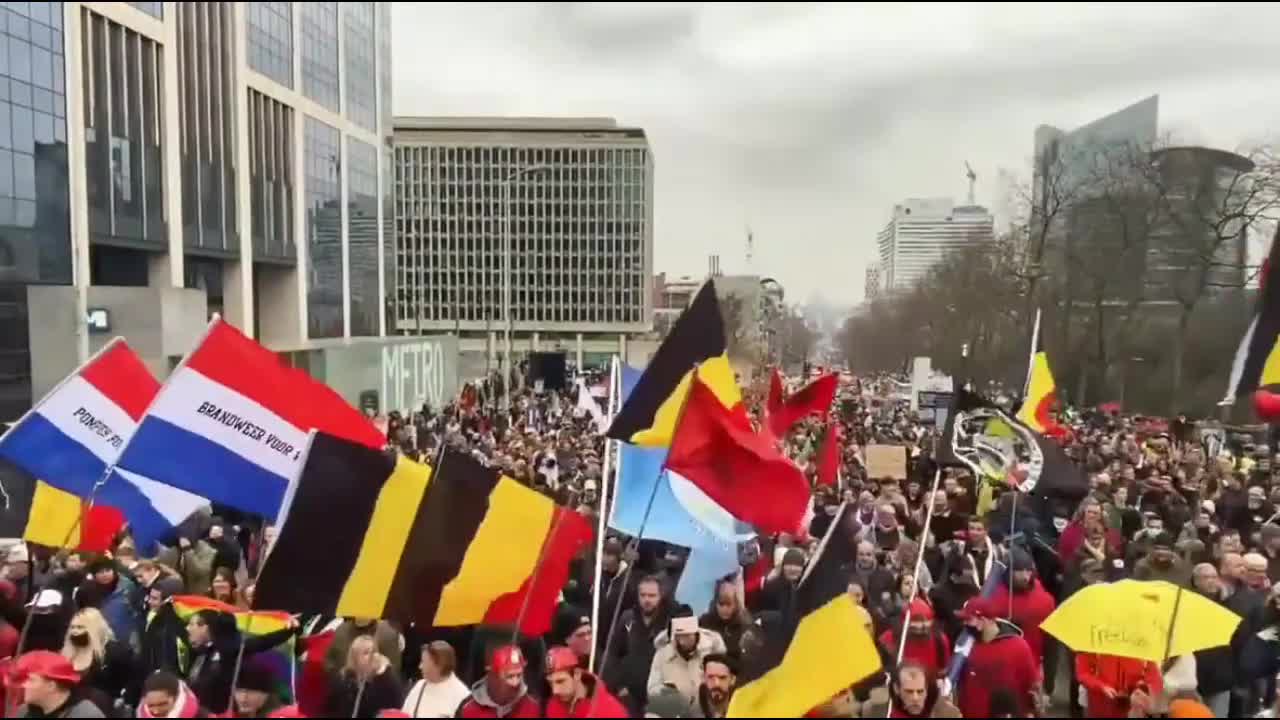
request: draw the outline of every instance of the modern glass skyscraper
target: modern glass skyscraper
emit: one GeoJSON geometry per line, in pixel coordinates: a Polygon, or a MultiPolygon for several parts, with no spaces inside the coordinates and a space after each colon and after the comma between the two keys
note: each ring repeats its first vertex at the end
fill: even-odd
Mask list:
{"type": "Polygon", "coordinates": [[[390,9],[388,2],[0,2],[0,420],[14,419],[84,355],[114,335],[123,334],[160,376],[189,348],[214,311],[320,376],[327,362],[315,355],[338,339],[384,336],[394,293],[390,205],[390,9]],[[113,327],[88,329],[80,313],[89,308],[106,310],[113,327]]]}

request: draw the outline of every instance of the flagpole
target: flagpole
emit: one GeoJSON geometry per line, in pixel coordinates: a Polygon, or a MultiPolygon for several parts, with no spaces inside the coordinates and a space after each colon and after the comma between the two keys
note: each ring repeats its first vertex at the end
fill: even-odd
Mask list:
{"type": "Polygon", "coordinates": [[[1035,357],[1039,342],[1041,323],[1041,310],[1037,308],[1035,321],[1028,359],[1028,367],[1023,392],[1023,398],[1022,402],[1025,404],[1027,400],[1027,396],[1030,391],[1031,384],[1034,371],[1035,357]]]}
{"type": "MultiPolygon", "coordinates": [[[[663,475],[667,471],[665,458],[658,470],[636,535],[627,546],[633,554],[638,553],[639,544],[652,511],[663,475]]],[[[614,609],[606,638],[605,654],[600,663],[600,674],[603,674],[609,660],[615,630],[619,620],[623,603],[620,599],[614,609]]],[[[694,383],[698,382],[699,364],[695,363],[692,369],[690,386],[681,399],[681,403],[673,427],[673,437],[679,430],[687,407],[689,396],[694,391],[694,383]]],[[[623,577],[622,592],[626,592],[634,566],[634,562],[629,562],[623,577]]]]}
{"type": "MultiPolygon", "coordinates": [[[[599,504],[594,567],[592,577],[592,609],[591,616],[593,629],[597,627],[601,608],[600,585],[603,569],[603,554],[607,524],[607,511],[609,507],[611,470],[615,444],[607,434],[608,427],[606,423],[604,445],[604,453],[599,504]]],[[[609,394],[606,407],[606,422],[611,423],[615,413],[620,387],[618,380],[620,369],[618,356],[614,354],[610,363],[609,394]]],[[[588,672],[594,672],[598,645],[593,639],[589,653],[588,672]]]]}
{"type": "Polygon", "coordinates": [[[910,597],[906,599],[905,613],[900,633],[899,645],[896,658],[898,664],[901,664],[905,650],[907,635],[907,630],[911,617],[911,605],[919,592],[919,578],[925,555],[926,545],[931,528],[931,524],[934,513],[934,499],[939,489],[942,470],[940,466],[935,472],[935,476],[930,493],[928,497],[926,520],[920,537],[919,550],[914,569],[912,591],[910,597]]]}

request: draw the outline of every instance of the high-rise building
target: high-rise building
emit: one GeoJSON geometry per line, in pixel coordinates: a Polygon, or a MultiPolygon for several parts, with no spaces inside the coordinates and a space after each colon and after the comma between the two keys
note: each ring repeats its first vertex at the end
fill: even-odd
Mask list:
{"type": "Polygon", "coordinates": [[[894,206],[891,219],[878,235],[879,261],[879,293],[893,293],[911,289],[936,265],[953,252],[972,245],[991,242],[993,238],[993,217],[985,207],[973,205],[954,205],[950,198],[911,198],[894,206]]]}
{"type": "Polygon", "coordinates": [[[509,322],[517,355],[526,350],[564,349],[582,356],[618,352],[627,336],[647,332],[653,325],[653,159],[644,130],[597,118],[395,118],[395,213],[398,248],[395,332],[457,331],[466,341],[463,346],[484,354],[491,368],[509,322]]]}
{"type": "Polygon", "coordinates": [[[394,292],[394,256],[391,219],[390,2],[2,2],[0,6],[0,313],[0,420],[16,417],[82,359],[114,335],[123,335],[160,377],[197,341],[210,314],[215,312],[356,401],[405,407],[423,394],[400,392],[408,376],[416,387],[445,388],[444,363],[405,365],[400,355],[427,356],[438,350],[387,348],[386,326],[394,292]]]}

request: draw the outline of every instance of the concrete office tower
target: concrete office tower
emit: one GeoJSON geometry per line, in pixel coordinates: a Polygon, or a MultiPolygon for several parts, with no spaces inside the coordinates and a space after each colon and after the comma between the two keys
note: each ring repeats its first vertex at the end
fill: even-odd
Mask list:
{"type": "Polygon", "coordinates": [[[480,356],[468,370],[499,367],[509,330],[515,356],[531,350],[564,350],[572,358],[592,365],[616,351],[625,353],[627,338],[652,328],[654,162],[645,131],[602,118],[395,118],[397,277],[396,333],[459,332],[469,356],[480,356]]]}
{"type": "MultiPolygon", "coordinates": [[[[356,401],[369,391],[388,392],[379,373],[390,364],[403,374],[398,354],[382,348],[395,283],[391,217],[390,2],[4,2],[0,78],[0,313],[7,325],[0,335],[0,420],[16,417],[84,356],[115,335],[124,335],[160,377],[191,347],[214,311],[356,401]],[[84,307],[111,327],[86,328],[84,307]]],[[[445,381],[417,384],[444,388],[445,381]]]]}
{"type": "Polygon", "coordinates": [[[993,238],[993,218],[985,207],[973,205],[955,206],[950,198],[911,198],[894,206],[891,219],[878,235],[879,259],[879,293],[888,294],[909,290],[950,253],[971,245],[991,242],[993,238]]]}

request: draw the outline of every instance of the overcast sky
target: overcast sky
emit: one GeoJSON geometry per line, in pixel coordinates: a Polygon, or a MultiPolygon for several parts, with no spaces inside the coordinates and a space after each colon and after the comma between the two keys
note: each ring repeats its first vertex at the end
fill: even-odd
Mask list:
{"type": "Polygon", "coordinates": [[[1234,148],[1280,132],[1280,6],[1209,7],[1192,4],[905,5],[792,3],[564,3],[494,4],[394,3],[394,111],[402,115],[606,115],[647,130],[656,160],[655,269],[700,275],[710,253],[719,253],[726,273],[745,271],[745,228],[755,230],[754,272],[778,277],[794,301],[820,294],[840,303],[861,301],[864,265],[875,258],[875,237],[894,203],[908,197],[946,194],[962,201],[967,191],[965,160],[979,173],[977,201],[999,210],[1004,205],[1000,172],[1029,177],[1034,127],[1045,122],[1068,130],[1154,93],[1160,94],[1161,130],[1194,142],[1234,148]]]}

